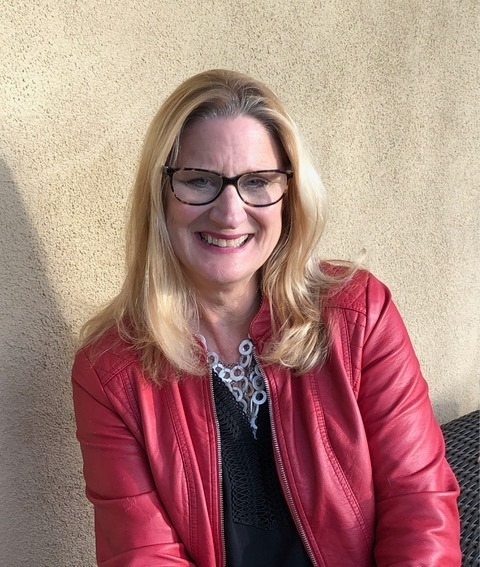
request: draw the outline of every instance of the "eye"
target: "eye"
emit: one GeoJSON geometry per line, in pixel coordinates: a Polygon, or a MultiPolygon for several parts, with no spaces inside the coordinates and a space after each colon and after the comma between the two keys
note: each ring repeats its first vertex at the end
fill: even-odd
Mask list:
{"type": "Polygon", "coordinates": [[[262,190],[268,187],[270,183],[269,179],[266,178],[259,175],[248,175],[241,178],[240,183],[242,189],[251,191],[255,191],[262,190]]]}
{"type": "Polygon", "coordinates": [[[216,191],[218,187],[218,181],[212,176],[204,172],[196,171],[181,170],[177,172],[176,178],[176,182],[182,184],[186,189],[197,192],[207,192],[216,191]]]}
{"type": "Polygon", "coordinates": [[[185,182],[191,187],[201,189],[207,188],[212,186],[214,185],[212,180],[205,177],[195,177],[185,182]]]}

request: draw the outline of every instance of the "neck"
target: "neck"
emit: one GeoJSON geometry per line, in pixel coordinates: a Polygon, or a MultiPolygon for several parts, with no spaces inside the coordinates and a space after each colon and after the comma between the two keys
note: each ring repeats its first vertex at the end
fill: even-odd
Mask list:
{"type": "Polygon", "coordinates": [[[200,317],[198,330],[206,339],[209,351],[216,351],[224,363],[232,363],[237,361],[239,357],[238,348],[240,342],[248,336],[250,324],[258,310],[260,303],[260,291],[255,288],[237,294],[223,293],[218,293],[213,297],[199,299],[199,305],[200,317]]]}

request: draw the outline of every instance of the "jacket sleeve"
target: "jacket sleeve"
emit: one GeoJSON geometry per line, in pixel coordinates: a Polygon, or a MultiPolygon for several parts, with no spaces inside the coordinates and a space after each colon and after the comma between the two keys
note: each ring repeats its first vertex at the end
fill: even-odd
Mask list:
{"type": "Polygon", "coordinates": [[[391,299],[389,291],[375,277],[369,276],[366,295],[367,308],[360,391],[358,400],[368,439],[373,472],[377,518],[374,550],[377,567],[393,566],[458,567],[462,564],[459,546],[458,484],[446,461],[443,436],[433,414],[426,385],[403,322],[391,299]]]}
{"type": "Polygon", "coordinates": [[[72,374],[74,407],[77,426],[77,435],[82,451],[87,496],[94,506],[97,562],[101,567],[180,567],[193,566],[159,499],[151,474],[147,456],[138,437],[133,434],[124,418],[128,411],[114,406],[105,391],[95,371],[84,352],[80,350],[75,360],[72,374]]]}

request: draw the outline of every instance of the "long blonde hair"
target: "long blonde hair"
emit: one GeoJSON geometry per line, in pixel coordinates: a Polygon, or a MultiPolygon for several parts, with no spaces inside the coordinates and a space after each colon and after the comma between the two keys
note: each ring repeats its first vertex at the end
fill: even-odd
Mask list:
{"type": "Polygon", "coordinates": [[[127,234],[126,264],[127,274],[120,293],[100,312],[83,326],[81,338],[85,344],[93,344],[112,327],[139,352],[145,371],[151,379],[160,384],[165,380],[167,365],[178,373],[205,374],[205,368],[200,362],[200,348],[191,331],[198,317],[197,302],[180,264],[172,248],[166,226],[166,197],[169,185],[161,167],[166,164],[175,165],[182,130],[199,118],[249,116],[259,120],[282,147],[294,173],[284,200],[282,234],[276,247],[262,269],[261,291],[271,304],[273,339],[261,358],[264,364],[277,362],[298,372],[306,371],[324,360],[328,349],[329,339],[323,311],[323,303],[330,287],[336,279],[322,271],[319,260],[319,244],[326,220],[327,201],[324,187],[303,146],[295,124],[275,94],[261,82],[239,73],[226,70],[212,70],[195,75],[180,85],[164,103],[152,121],[145,139],[132,196],[127,234]]]}

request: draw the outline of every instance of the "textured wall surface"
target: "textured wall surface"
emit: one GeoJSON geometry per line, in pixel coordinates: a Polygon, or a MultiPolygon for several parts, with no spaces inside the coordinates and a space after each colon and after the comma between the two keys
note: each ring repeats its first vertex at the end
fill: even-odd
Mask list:
{"type": "Polygon", "coordinates": [[[94,562],[91,509],[83,496],[80,453],[76,445],[70,395],[69,370],[79,324],[116,291],[122,278],[124,210],[145,129],[162,100],[184,78],[207,68],[226,67],[244,71],[264,80],[279,94],[301,126],[331,194],[332,211],[325,241],[325,257],[352,257],[366,247],[367,265],[390,286],[408,326],[430,388],[437,417],[444,422],[478,407],[480,286],[479,239],[479,10],[477,0],[388,1],[372,0],[205,0],[197,3],[192,0],[0,0],[0,457],[0,565],[10,567],[93,566],[94,562]]]}

